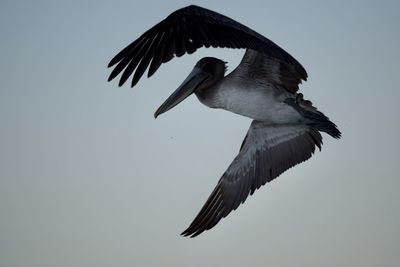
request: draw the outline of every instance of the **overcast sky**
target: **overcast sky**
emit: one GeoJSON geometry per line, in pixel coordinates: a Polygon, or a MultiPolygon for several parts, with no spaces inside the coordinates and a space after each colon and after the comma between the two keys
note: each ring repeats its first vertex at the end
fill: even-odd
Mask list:
{"type": "Polygon", "coordinates": [[[344,135],[339,141],[324,134],[324,148],[306,162],[291,169],[259,190],[213,229],[193,240],[179,235],[191,222],[238,151],[251,120],[225,111],[208,109],[193,96],[155,120],[152,113],[179,85],[201,57],[216,56],[229,62],[230,71],[240,60],[243,50],[204,49],[163,65],[151,79],[142,79],[133,90],[127,85],[119,88],[116,81],[106,83],[110,70],[105,67],[115,54],[145,31],[175,10],[192,3],[187,1],[29,1],[1,0],[0,9],[0,267],[144,266],[400,266],[400,212],[399,145],[400,127],[399,110],[400,30],[399,1],[307,1],[199,1],[195,3],[231,17],[271,39],[295,57],[308,70],[309,80],[301,86],[301,92],[336,123],[344,135]]]}

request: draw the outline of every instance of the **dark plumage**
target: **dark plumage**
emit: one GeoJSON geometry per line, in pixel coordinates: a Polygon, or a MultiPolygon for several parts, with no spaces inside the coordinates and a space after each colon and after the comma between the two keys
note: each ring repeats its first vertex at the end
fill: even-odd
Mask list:
{"type": "Polygon", "coordinates": [[[316,147],[321,148],[322,142],[322,138],[319,132],[313,129],[306,127],[301,128],[290,126],[278,126],[272,129],[262,122],[257,121],[253,121],[238,154],[222,177],[199,213],[191,224],[182,234],[196,236],[205,230],[209,230],[214,226],[223,218],[245,201],[248,195],[252,195],[256,189],[278,177],[284,171],[310,158],[314,152],[316,147]],[[263,136],[262,145],[257,147],[253,146],[254,142],[258,142],[258,134],[263,136]],[[280,141],[285,139],[287,134],[293,135],[293,139],[286,140],[279,143],[280,141]],[[296,154],[291,157],[287,157],[287,153],[296,154]],[[301,147],[297,147],[299,143],[301,147]]]}
{"type": "Polygon", "coordinates": [[[246,52],[240,64],[230,73],[226,75],[226,66],[224,61],[216,58],[208,57],[199,60],[187,78],[155,112],[155,117],[174,107],[191,94],[195,94],[202,103],[211,108],[219,108],[254,119],[250,127],[238,154],[223,175],[203,207],[190,225],[182,234],[193,237],[214,226],[242,203],[261,186],[277,177],[288,169],[310,158],[317,147],[321,150],[322,140],[321,132],[325,132],[335,138],[340,138],[341,134],[336,125],[298,92],[300,83],[307,78],[307,73],[298,61],[273,42],[245,26],[227,17],[216,12],[192,5],[175,11],[165,19],[147,31],[120,52],[110,61],[109,66],[114,68],[109,77],[109,81],[122,72],[119,83],[120,87],[133,73],[132,86],[136,84],[147,68],[149,78],[164,63],[175,57],[193,53],[200,47],[246,48],[246,52]]]}
{"type": "Polygon", "coordinates": [[[285,66],[292,66],[295,71],[301,79],[307,80],[307,73],[300,63],[285,51],[268,39],[247,27],[225,16],[213,11],[193,5],[192,5],[176,11],[144,33],[136,40],[119,52],[109,63],[108,67],[116,66],[109,76],[108,81],[114,79],[118,74],[124,70],[119,82],[120,86],[124,84],[131,74],[135,71],[131,84],[132,88],[139,80],[149,65],[148,77],[153,75],[162,63],[166,63],[175,56],[180,57],[186,53],[191,54],[201,47],[240,48],[252,49],[263,53],[282,62],[286,63],[285,66]]]}

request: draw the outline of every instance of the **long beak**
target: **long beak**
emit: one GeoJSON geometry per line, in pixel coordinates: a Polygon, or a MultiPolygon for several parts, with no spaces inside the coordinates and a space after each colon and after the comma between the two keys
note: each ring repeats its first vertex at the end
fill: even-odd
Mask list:
{"type": "Polygon", "coordinates": [[[155,118],[161,114],[169,110],[174,107],[194,92],[200,84],[209,78],[209,74],[205,73],[198,67],[194,67],[194,68],[187,78],[184,81],[172,94],[157,110],[154,115],[155,118]]]}

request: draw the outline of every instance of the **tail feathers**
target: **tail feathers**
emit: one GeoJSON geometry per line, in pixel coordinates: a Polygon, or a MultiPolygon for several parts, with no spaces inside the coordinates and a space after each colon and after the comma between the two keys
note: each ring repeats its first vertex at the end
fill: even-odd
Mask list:
{"type": "Polygon", "coordinates": [[[311,127],[328,134],[334,138],[339,139],[342,135],[336,124],[330,121],[329,118],[319,111],[313,106],[311,101],[305,100],[304,101],[303,96],[300,92],[296,97],[296,99],[291,98],[286,100],[285,102],[290,105],[298,111],[305,118],[310,122],[306,123],[311,127]]]}

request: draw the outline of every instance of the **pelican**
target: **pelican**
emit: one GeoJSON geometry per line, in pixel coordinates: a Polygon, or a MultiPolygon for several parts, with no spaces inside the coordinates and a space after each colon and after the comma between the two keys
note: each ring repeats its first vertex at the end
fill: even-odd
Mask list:
{"type": "Polygon", "coordinates": [[[271,181],[290,168],[309,159],[318,147],[321,151],[322,137],[320,132],[324,132],[336,139],[341,138],[341,133],[333,122],[315,107],[298,92],[299,84],[307,79],[307,72],[299,62],[276,44],[253,30],[226,16],[198,6],[192,5],[177,10],[145,32],[137,39],[119,52],[110,62],[108,67],[115,66],[108,79],[109,82],[122,72],[119,82],[119,86],[123,85],[132,74],[131,87],[135,86],[148,67],[148,77],[152,76],[160,66],[173,58],[193,53],[200,47],[241,48],[247,49],[240,63],[233,71],[226,75],[226,61],[212,57],[206,57],[199,60],[185,80],[155,112],[155,118],[174,107],[194,92],[201,103],[211,108],[220,108],[253,119],[249,129],[243,141],[238,154],[218,182],[215,188],[194,220],[181,235],[193,237],[213,227],[223,218],[234,210],[259,188],[266,183],[271,181]]]}

